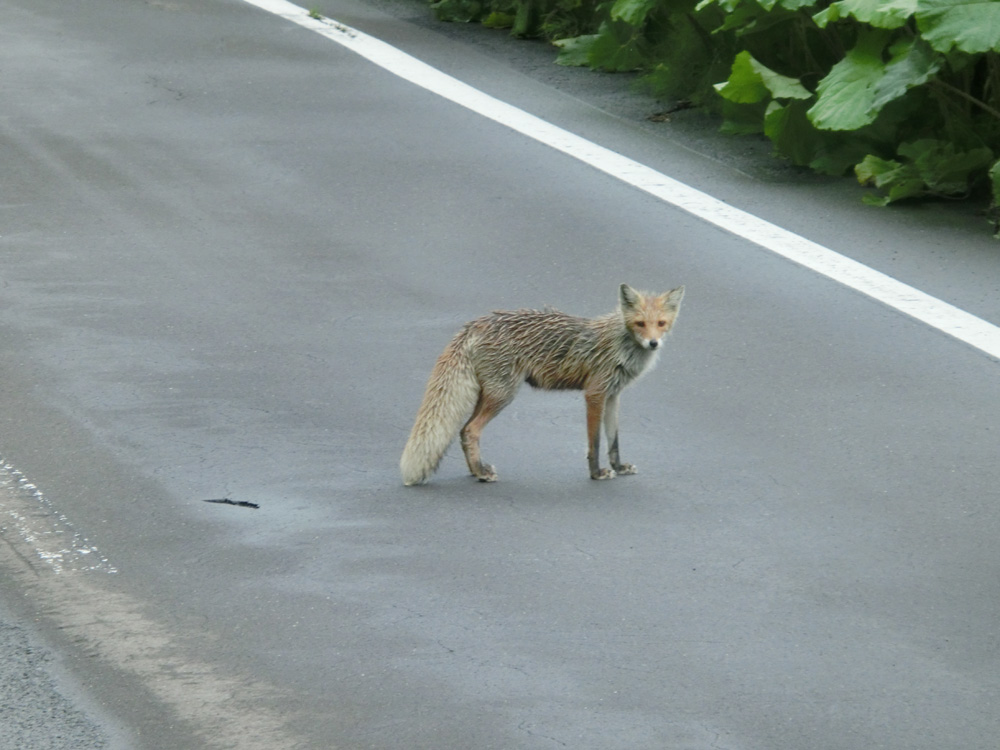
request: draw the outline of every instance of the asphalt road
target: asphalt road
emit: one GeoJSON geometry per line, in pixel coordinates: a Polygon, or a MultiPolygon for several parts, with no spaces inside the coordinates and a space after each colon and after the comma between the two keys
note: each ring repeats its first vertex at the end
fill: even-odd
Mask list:
{"type": "MultiPolygon", "coordinates": [[[[77,739],[34,747],[191,748],[500,748],[810,750],[994,748],[1000,724],[997,460],[998,363],[982,353],[386,73],[326,39],[236,0],[89,0],[83,3],[0,0],[0,160],[0,571],[0,641],[7,660],[41,654],[22,674],[42,674],[40,733],[78,723],[77,739]],[[588,479],[580,395],[523,393],[487,430],[482,447],[502,479],[489,487],[470,480],[454,447],[429,486],[403,489],[396,466],[432,362],[461,322],[492,309],[548,305],[586,316],[611,310],[619,282],[656,290],[686,284],[685,306],[659,367],[622,397],[622,453],[641,473],[604,483],[588,479]]],[[[539,46],[514,47],[478,29],[432,26],[419,5],[322,0],[321,12],[385,39],[499,97],[999,323],[996,245],[969,211],[924,206],[883,213],[862,207],[852,186],[762,164],[759,145],[719,141],[695,112],[664,125],[642,121],[648,101],[611,92],[606,78],[546,67],[539,46]]]]}

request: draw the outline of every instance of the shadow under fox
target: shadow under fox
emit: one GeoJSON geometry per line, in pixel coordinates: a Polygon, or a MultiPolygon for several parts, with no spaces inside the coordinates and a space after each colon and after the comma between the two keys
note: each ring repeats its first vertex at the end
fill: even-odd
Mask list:
{"type": "Polygon", "coordinates": [[[498,311],[467,323],[447,346],[435,364],[400,464],[404,485],[424,484],[435,470],[451,442],[459,434],[470,472],[483,483],[497,481],[496,469],[481,460],[479,442],[484,426],[512,401],[522,383],[546,390],[582,390],[586,401],[589,468],[591,479],[606,479],[636,472],[636,466],[620,461],[618,441],[619,392],[654,365],[665,335],[672,329],[684,295],[684,286],[659,295],[640,292],[623,283],[619,290],[619,309],[594,320],[572,316],[553,310],[498,311]],[[609,446],[610,469],[599,466],[600,428],[603,423],[609,446]]]}

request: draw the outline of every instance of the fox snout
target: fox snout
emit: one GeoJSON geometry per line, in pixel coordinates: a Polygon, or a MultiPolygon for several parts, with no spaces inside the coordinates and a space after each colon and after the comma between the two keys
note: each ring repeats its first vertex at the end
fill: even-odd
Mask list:
{"type": "Polygon", "coordinates": [[[638,324],[633,332],[633,336],[638,346],[645,350],[654,351],[662,344],[663,333],[658,331],[649,331],[647,326],[638,324]]]}

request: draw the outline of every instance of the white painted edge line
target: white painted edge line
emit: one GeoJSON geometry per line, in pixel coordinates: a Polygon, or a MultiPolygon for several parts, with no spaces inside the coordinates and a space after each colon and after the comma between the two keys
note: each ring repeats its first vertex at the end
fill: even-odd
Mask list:
{"type": "Polygon", "coordinates": [[[1000,328],[980,318],[810,240],[725,203],[642,164],[571,133],[511,105],[494,98],[369,35],[327,18],[313,19],[306,10],[285,0],[244,0],[250,4],[319,33],[399,77],[570,156],[712,224],[872,298],[976,348],[1000,360],[1000,328]]]}

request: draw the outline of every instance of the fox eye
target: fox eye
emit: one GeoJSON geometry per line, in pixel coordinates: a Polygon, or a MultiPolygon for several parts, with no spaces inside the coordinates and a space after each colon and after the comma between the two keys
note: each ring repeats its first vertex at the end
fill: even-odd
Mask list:
{"type": "Polygon", "coordinates": [[[663,328],[666,326],[666,321],[664,320],[659,320],[658,323],[658,327],[663,328]]]}
{"type": "Polygon", "coordinates": [[[645,321],[636,321],[635,323],[636,327],[641,328],[645,328],[646,324],[645,321]]]}

